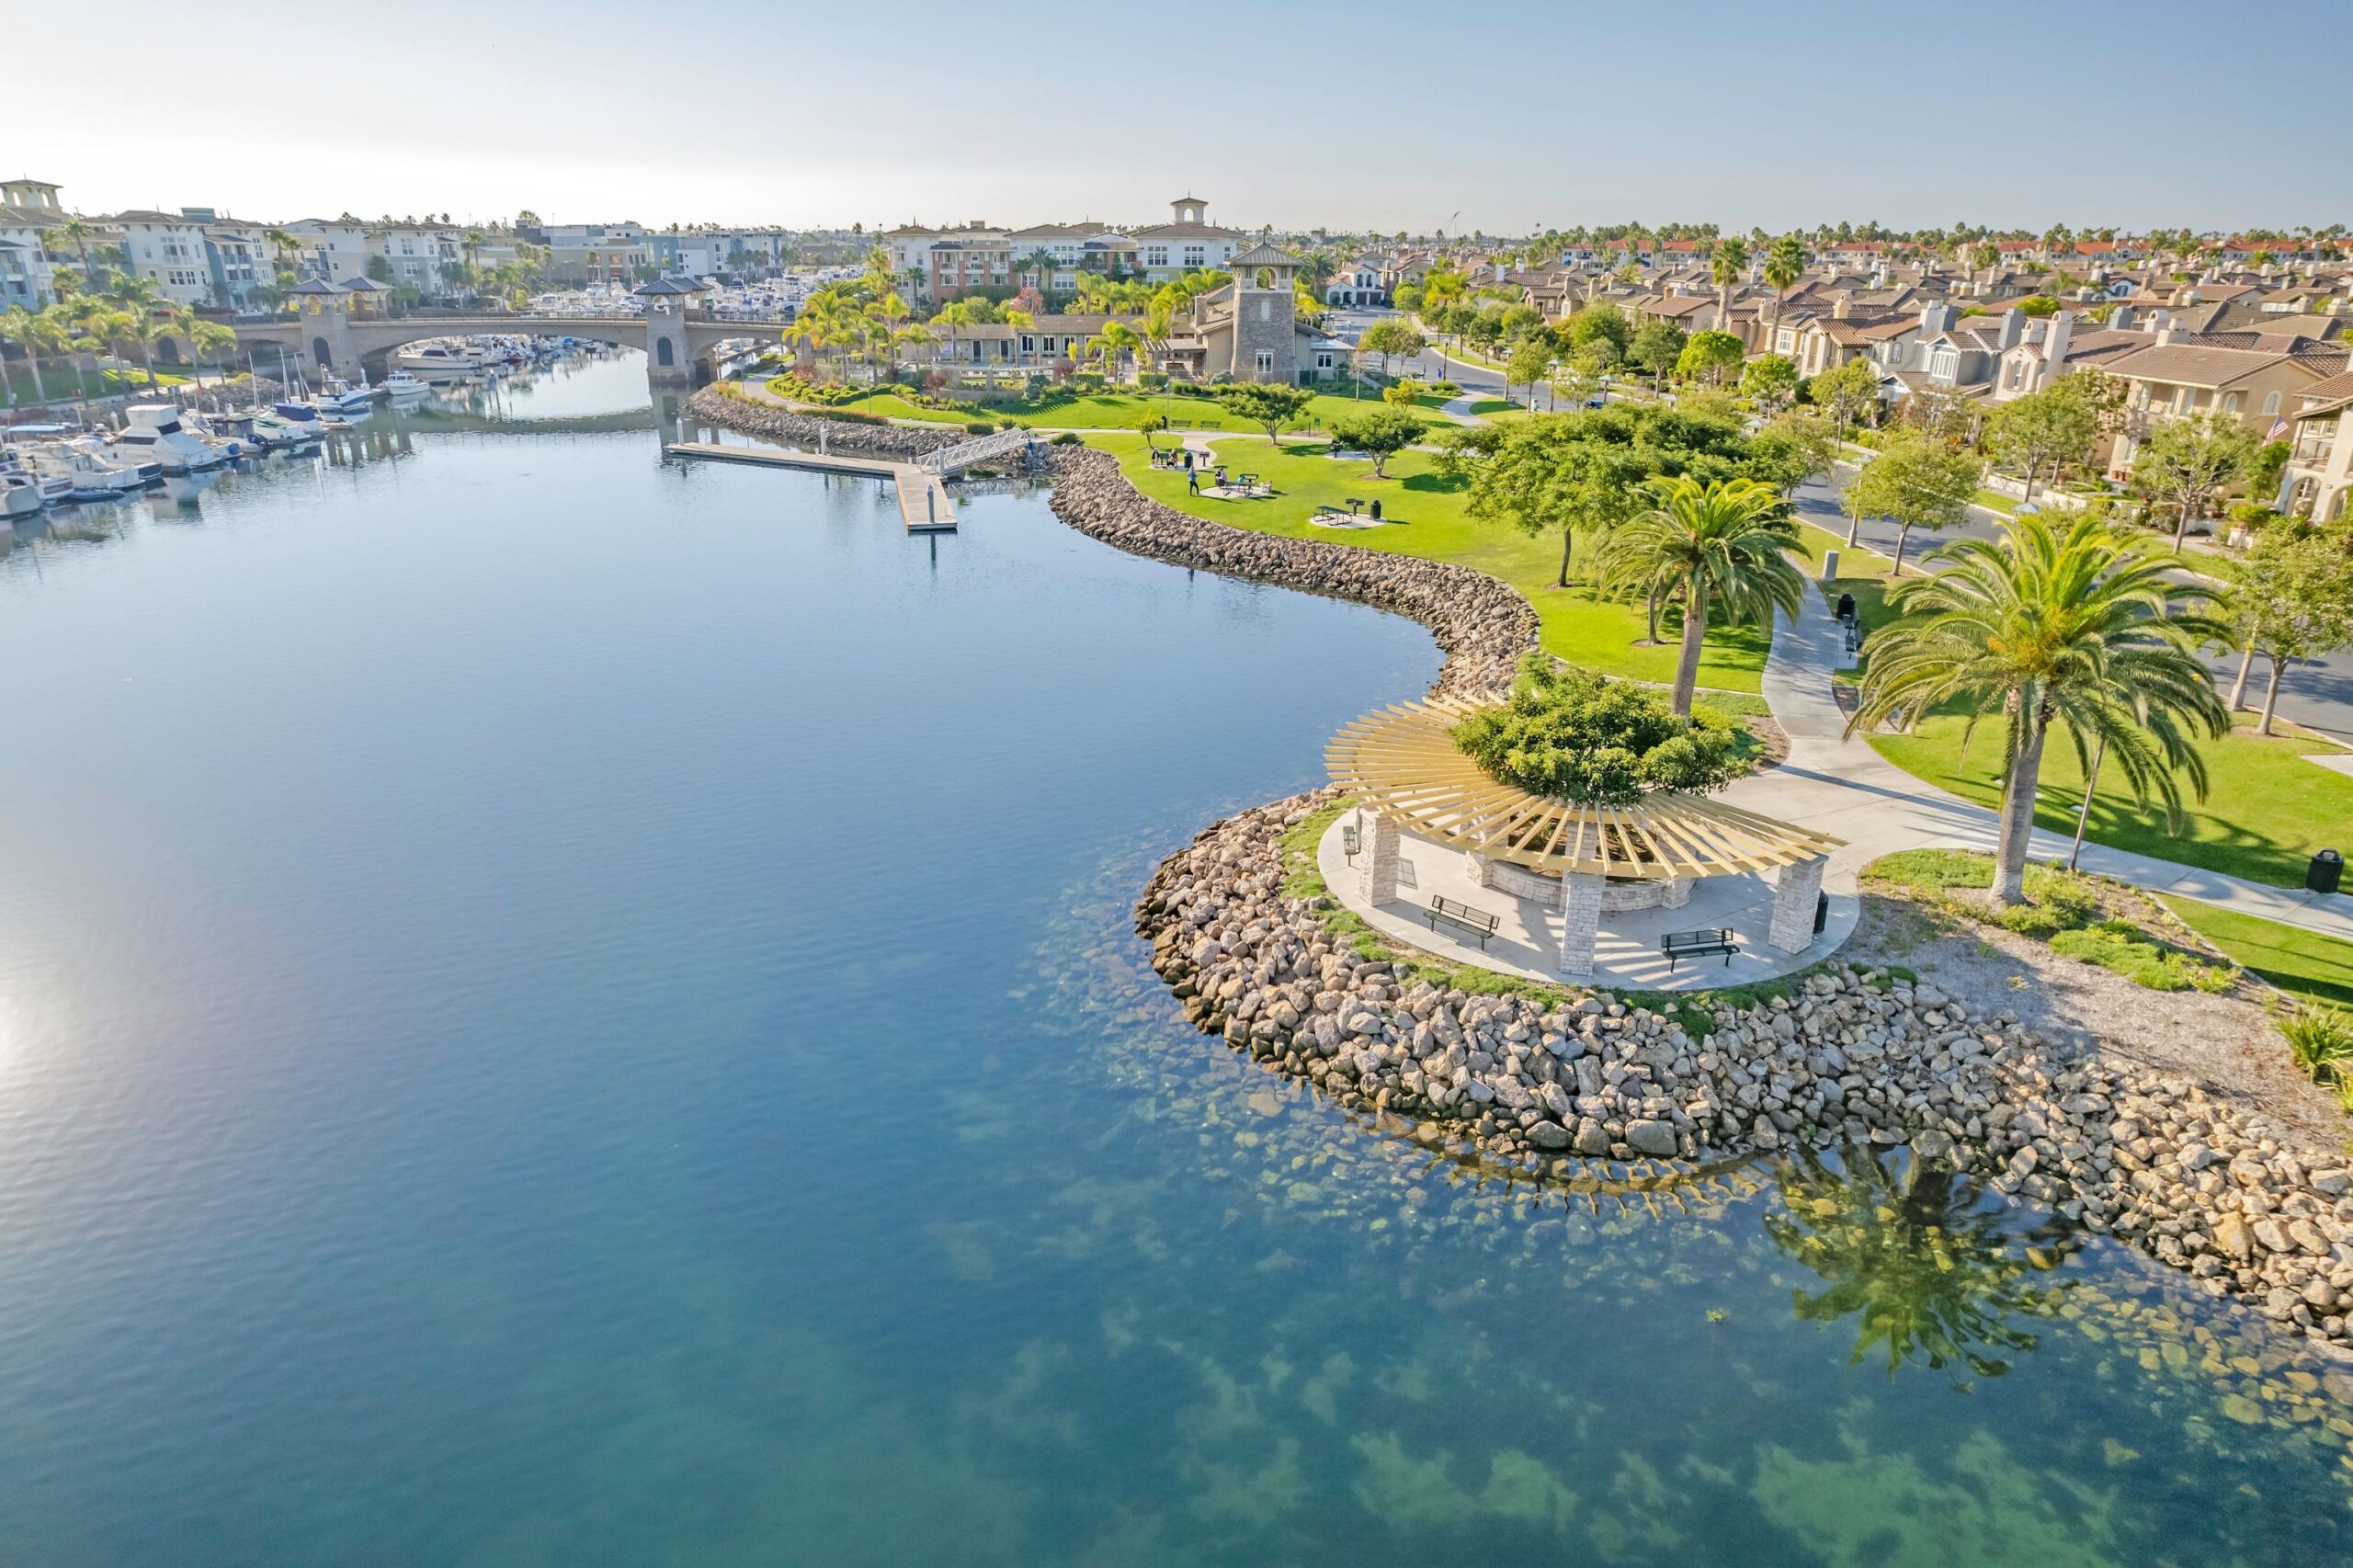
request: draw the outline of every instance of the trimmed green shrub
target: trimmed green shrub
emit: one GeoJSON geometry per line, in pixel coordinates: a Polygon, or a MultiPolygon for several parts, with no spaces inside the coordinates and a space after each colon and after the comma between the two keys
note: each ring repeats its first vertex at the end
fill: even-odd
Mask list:
{"type": "Polygon", "coordinates": [[[967,434],[977,436],[984,436],[990,434],[995,427],[990,421],[983,420],[968,421],[963,427],[967,434]]]}
{"type": "Polygon", "coordinates": [[[1525,656],[1508,702],[1464,718],[1452,731],[1455,744],[1497,781],[1535,793],[1601,806],[1630,806],[1652,790],[1667,789],[1703,793],[1720,790],[1744,768],[1731,721],[1701,709],[1687,721],[1674,715],[1666,694],[1658,688],[1609,678],[1588,669],[1559,665],[1540,653],[1525,656]]]}

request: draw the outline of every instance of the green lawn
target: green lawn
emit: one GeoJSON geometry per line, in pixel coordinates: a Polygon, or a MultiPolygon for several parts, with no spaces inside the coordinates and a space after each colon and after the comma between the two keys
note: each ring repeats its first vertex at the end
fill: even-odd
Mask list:
{"type": "Polygon", "coordinates": [[[2167,909],[2239,964],[2302,1000],[2337,1006],[2353,1006],[2353,944],[2188,899],[2165,896],[2160,900],[2167,909]]]}
{"type": "MultiPolygon", "coordinates": [[[[1277,449],[1259,437],[1220,437],[1214,450],[1231,470],[1256,472],[1276,488],[1277,495],[1262,501],[1220,501],[1189,496],[1183,473],[1149,468],[1140,437],[1105,434],[1090,440],[1119,458],[1127,475],[1142,492],[1180,510],[1238,527],[1459,562],[1499,576],[1523,591],[1540,613],[1542,646],[1561,658],[1619,676],[1664,684],[1673,678],[1678,630],[1671,617],[1664,626],[1665,646],[1634,647],[1645,630],[1642,607],[1596,600],[1580,585],[1555,587],[1561,545],[1558,534],[1531,536],[1508,527],[1475,522],[1465,514],[1468,483],[1438,475],[1426,454],[1408,450],[1389,460],[1386,479],[1372,479],[1369,460],[1332,459],[1323,442],[1291,442],[1277,449]],[[1318,505],[1342,505],[1350,497],[1381,500],[1391,522],[1361,531],[1319,528],[1308,521],[1318,505]]],[[[1719,626],[1710,634],[1699,677],[1701,687],[1756,693],[1770,635],[1764,628],[1719,626]]]]}
{"type": "MultiPolygon", "coordinates": [[[[80,397],[85,385],[90,396],[149,391],[145,369],[137,366],[125,372],[107,368],[85,369],[79,382],[71,366],[43,365],[42,382],[50,403],[62,403],[80,397]]],[[[34,407],[45,401],[37,396],[34,378],[24,369],[21,358],[10,351],[6,376],[0,379],[0,406],[34,407]]],[[[154,375],[158,390],[188,384],[188,376],[159,368],[154,375]]]]}
{"type": "MultiPolygon", "coordinates": [[[[2186,827],[2178,835],[2168,829],[2161,806],[2137,807],[2118,769],[2104,769],[2086,835],[2095,842],[2278,886],[2302,887],[2310,855],[2322,847],[2353,846],[2353,779],[2303,759],[2333,749],[2316,740],[2254,734],[2251,717],[2241,715],[2241,728],[2203,748],[2211,784],[2204,804],[2185,800],[2186,827]]],[[[1870,743],[1888,761],[1917,777],[1989,808],[1998,804],[2001,739],[1998,716],[1982,724],[1961,767],[1962,719],[1945,713],[1929,717],[1913,734],[1873,735],[1870,743]]],[[[2085,785],[2064,728],[2052,735],[2045,750],[2036,821],[2046,829],[2071,834],[2085,785]]]]}

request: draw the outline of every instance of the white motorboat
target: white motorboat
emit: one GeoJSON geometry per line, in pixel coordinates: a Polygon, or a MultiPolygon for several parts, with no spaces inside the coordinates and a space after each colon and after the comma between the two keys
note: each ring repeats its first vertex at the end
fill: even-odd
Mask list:
{"type": "Polygon", "coordinates": [[[483,353],[473,345],[458,339],[435,339],[410,345],[398,352],[393,358],[396,366],[430,377],[458,377],[479,370],[487,360],[483,353]]]}
{"type": "Polygon", "coordinates": [[[434,388],[429,383],[405,369],[395,369],[379,384],[379,390],[387,394],[396,405],[429,397],[434,388]]]}
{"type": "Polygon", "coordinates": [[[209,446],[228,464],[256,454],[257,445],[251,438],[229,432],[212,419],[199,414],[183,414],[182,422],[188,433],[209,446]]]}
{"type": "Polygon", "coordinates": [[[0,472],[0,518],[30,515],[40,511],[46,504],[38,481],[29,472],[0,472]]]}
{"type": "Polygon", "coordinates": [[[38,449],[30,455],[35,470],[66,478],[71,482],[71,499],[77,502],[116,500],[144,489],[147,482],[135,466],[123,464],[106,456],[102,444],[88,437],[38,449]]]}
{"type": "Polygon", "coordinates": [[[339,378],[326,378],[315,401],[324,409],[345,415],[371,413],[377,390],[367,385],[364,377],[357,386],[339,378]]]}
{"type": "Polygon", "coordinates": [[[170,404],[133,404],[125,410],[127,427],[115,437],[113,444],[123,455],[155,463],[165,477],[211,471],[225,461],[224,455],[187,430],[177,408],[170,404]]]}
{"type": "MultiPolygon", "coordinates": [[[[68,505],[73,499],[74,483],[68,475],[42,471],[30,462],[28,449],[12,446],[0,447],[0,478],[20,480],[32,490],[41,506],[68,505]]],[[[62,435],[65,426],[40,427],[62,435]]],[[[28,432],[37,427],[18,427],[20,432],[28,432]]]]}

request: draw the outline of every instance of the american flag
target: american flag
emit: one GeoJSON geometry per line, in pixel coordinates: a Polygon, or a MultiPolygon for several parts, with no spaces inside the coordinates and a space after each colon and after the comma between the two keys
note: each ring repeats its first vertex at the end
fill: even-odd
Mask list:
{"type": "Polygon", "coordinates": [[[2266,442],[2275,441],[2285,436],[2289,429],[2289,423],[2284,415],[2276,419],[2274,425],[2268,429],[2265,437],[2266,442]]]}

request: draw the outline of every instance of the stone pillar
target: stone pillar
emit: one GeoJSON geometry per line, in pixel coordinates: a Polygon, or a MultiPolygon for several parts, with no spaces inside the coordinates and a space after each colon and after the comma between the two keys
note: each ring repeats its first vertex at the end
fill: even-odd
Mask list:
{"type": "Polygon", "coordinates": [[[1375,906],[1397,900],[1402,836],[1398,824],[1388,815],[1358,810],[1358,821],[1363,833],[1358,865],[1360,893],[1368,903],[1375,906]]]}
{"type": "Polygon", "coordinates": [[[647,296],[645,317],[645,347],[649,381],[655,385],[692,385],[693,367],[686,327],[688,296],[647,296]]]}
{"type": "Polygon", "coordinates": [[[1593,971],[1605,878],[1597,873],[1572,872],[1563,876],[1563,921],[1558,971],[1564,978],[1588,978],[1593,971]]]}
{"type": "Polygon", "coordinates": [[[1792,954],[1803,951],[1813,940],[1813,923],[1826,866],[1826,858],[1817,858],[1782,868],[1779,874],[1768,940],[1776,949],[1792,954]]]}

